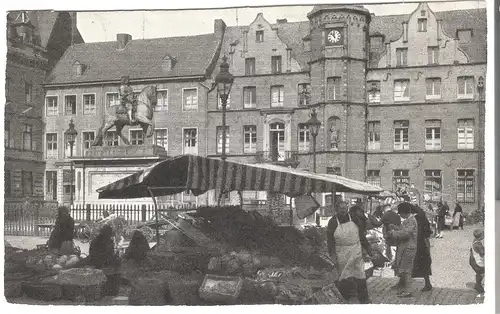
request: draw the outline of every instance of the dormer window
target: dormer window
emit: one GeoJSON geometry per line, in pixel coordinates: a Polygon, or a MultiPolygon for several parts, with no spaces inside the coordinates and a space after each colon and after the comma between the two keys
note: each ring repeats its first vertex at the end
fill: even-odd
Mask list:
{"type": "Polygon", "coordinates": [[[418,19],[418,31],[421,32],[427,32],[427,19],[425,18],[420,18],[422,19],[418,19]]]}
{"type": "Polygon", "coordinates": [[[163,60],[162,66],[163,70],[167,71],[171,71],[173,68],[175,64],[175,58],[172,57],[168,55],[164,57],[163,60]]]}
{"type": "Polygon", "coordinates": [[[471,42],[472,34],[472,29],[463,29],[461,30],[457,30],[457,36],[460,44],[461,43],[469,43],[471,42]]]}
{"type": "Polygon", "coordinates": [[[383,44],[383,40],[382,36],[376,35],[378,36],[371,36],[370,39],[370,43],[371,49],[382,49],[383,44]]]}
{"type": "Polygon", "coordinates": [[[78,76],[83,75],[84,69],[84,64],[83,64],[78,61],[76,61],[73,66],[74,73],[78,76]]]}
{"type": "Polygon", "coordinates": [[[256,42],[263,42],[264,40],[264,31],[256,31],[256,42]]]}

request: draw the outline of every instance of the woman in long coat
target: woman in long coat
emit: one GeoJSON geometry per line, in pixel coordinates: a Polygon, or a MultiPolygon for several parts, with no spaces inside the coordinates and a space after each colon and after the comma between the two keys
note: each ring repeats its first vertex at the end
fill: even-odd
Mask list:
{"type": "Polygon", "coordinates": [[[412,213],[414,214],[417,221],[418,232],[417,241],[417,249],[414,264],[412,275],[413,278],[424,278],[425,284],[421,291],[429,291],[433,288],[430,282],[430,276],[432,275],[431,266],[432,261],[430,251],[430,243],[429,239],[432,234],[430,223],[426,216],[425,212],[421,208],[416,205],[412,205],[412,213]]]}

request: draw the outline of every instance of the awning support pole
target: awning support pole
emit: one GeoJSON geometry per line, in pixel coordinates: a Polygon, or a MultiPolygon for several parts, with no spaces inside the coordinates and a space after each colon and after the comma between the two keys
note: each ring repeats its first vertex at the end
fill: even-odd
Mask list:
{"type": "Polygon", "coordinates": [[[336,203],[335,205],[336,201],[336,187],[337,186],[333,185],[332,190],[332,203],[331,201],[332,210],[335,216],[336,212],[336,207],[335,209],[336,203]]]}
{"type": "Polygon", "coordinates": [[[157,202],[155,197],[154,194],[150,188],[148,188],[148,191],[153,200],[155,211],[155,217],[156,225],[155,223],[156,235],[156,239],[157,241],[156,246],[158,249],[160,242],[159,223],[158,216],[158,211],[157,202]]]}

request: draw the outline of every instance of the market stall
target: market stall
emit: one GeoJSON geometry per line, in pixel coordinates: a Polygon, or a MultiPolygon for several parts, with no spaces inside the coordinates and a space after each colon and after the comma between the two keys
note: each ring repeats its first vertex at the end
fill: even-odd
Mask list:
{"type": "MultiPolygon", "coordinates": [[[[324,239],[316,242],[293,227],[283,228],[275,225],[256,213],[244,212],[241,207],[231,208],[218,207],[214,208],[200,208],[171,223],[185,236],[195,243],[211,252],[208,256],[208,265],[202,270],[206,275],[199,289],[199,296],[206,301],[225,304],[245,301],[245,295],[256,294],[262,297],[272,297],[269,301],[289,303],[332,303],[341,302],[335,287],[331,285],[336,275],[324,245],[324,239]]],[[[247,164],[189,155],[185,155],[160,162],[146,169],[98,189],[99,197],[112,199],[152,197],[156,205],[155,197],[188,191],[197,196],[214,189],[222,193],[234,191],[263,191],[282,194],[298,200],[302,204],[309,204],[306,199],[313,193],[327,193],[346,192],[370,195],[382,192],[381,188],[362,182],[335,175],[313,173],[269,164],[247,164]]],[[[297,210],[297,214],[311,215],[318,207],[305,205],[297,210]]],[[[157,245],[161,244],[160,234],[157,230],[157,245]]],[[[176,258],[160,254],[160,258],[176,258]]],[[[159,219],[160,215],[157,210],[155,219],[159,219]]],[[[317,232],[316,238],[321,238],[321,233],[317,232]]]]}

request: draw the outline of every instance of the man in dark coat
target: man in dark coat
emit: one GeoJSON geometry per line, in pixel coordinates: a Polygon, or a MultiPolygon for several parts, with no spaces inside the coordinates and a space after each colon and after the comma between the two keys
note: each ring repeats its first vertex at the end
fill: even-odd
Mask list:
{"type": "Polygon", "coordinates": [[[432,286],[430,282],[430,275],[432,275],[431,266],[432,261],[430,251],[430,244],[429,239],[432,233],[430,223],[427,218],[425,212],[421,208],[416,205],[412,205],[412,213],[414,214],[417,221],[418,230],[417,243],[417,248],[412,275],[413,278],[424,278],[425,284],[421,291],[428,291],[432,290],[432,286]]]}

